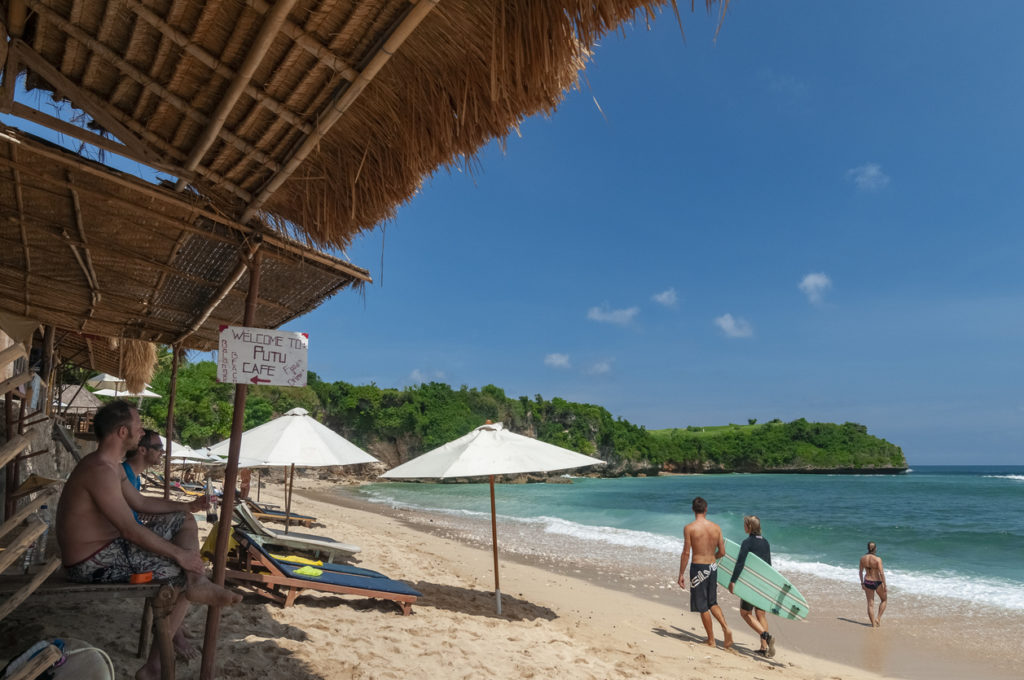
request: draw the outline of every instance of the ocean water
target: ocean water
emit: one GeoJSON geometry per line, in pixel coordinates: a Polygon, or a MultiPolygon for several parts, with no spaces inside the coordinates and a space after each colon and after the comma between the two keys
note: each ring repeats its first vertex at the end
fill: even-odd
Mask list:
{"type": "MultiPolygon", "coordinates": [[[[757,514],[772,548],[773,565],[801,587],[801,575],[846,590],[857,589],[857,564],[869,540],[874,540],[883,559],[891,592],[930,603],[930,607],[961,612],[965,606],[1016,617],[1024,611],[1024,466],[916,466],[904,475],[806,475],[744,474],[605,479],[575,478],[571,484],[500,484],[495,487],[501,551],[555,558],[561,552],[594,563],[641,563],[655,566],[668,585],[675,578],[684,525],[692,519],[692,497],[702,495],[709,503],[709,518],[721,525],[726,536],[738,542],[743,538],[742,519],[745,514],[757,514]]],[[[363,499],[413,511],[429,511],[457,528],[475,526],[489,537],[489,492],[486,484],[376,483],[352,491],[363,499]]]]}

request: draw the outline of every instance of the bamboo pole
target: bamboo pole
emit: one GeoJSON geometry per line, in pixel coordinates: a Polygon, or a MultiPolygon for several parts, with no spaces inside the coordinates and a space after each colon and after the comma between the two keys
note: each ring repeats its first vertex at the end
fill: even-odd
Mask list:
{"type": "MultiPolygon", "coordinates": [[[[247,54],[245,59],[234,76],[227,90],[221,95],[221,99],[211,118],[185,163],[186,170],[193,171],[199,164],[203,157],[223,130],[228,117],[272,44],[296,0],[278,0],[269,14],[265,15],[264,21],[247,54]]],[[[175,187],[180,193],[186,187],[187,181],[180,178],[175,187]]]]}
{"type": "MultiPolygon", "coordinates": [[[[184,160],[185,154],[147,129],[142,124],[112,107],[106,112],[123,126],[131,131],[135,137],[140,138],[164,157],[154,155],[151,161],[139,160],[155,168],[165,170],[177,176],[188,175],[183,169],[168,162],[168,158],[180,160],[184,160]]],[[[209,168],[200,167],[195,171],[217,186],[229,191],[243,201],[251,200],[251,194],[209,168]]],[[[47,63],[28,46],[24,45],[15,56],[23,56],[28,53],[37,62],[47,63]]],[[[13,106],[12,102],[4,110],[10,110],[13,106]]]]}
{"type": "Polygon", "coordinates": [[[306,136],[290,155],[283,168],[276,170],[271,178],[259,191],[243,212],[240,221],[246,223],[259,211],[266,202],[294,173],[305,159],[319,144],[321,140],[356,100],[403,43],[437,5],[440,0],[418,0],[400,20],[390,37],[375,52],[367,65],[341,94],[332,101],[318,117],[314,133],[306,136]]]}
{"type": "MultiPolygon", "coordinates": [[[[196,110],[186,101],[161,85],[138,68],[121,58],[117,53],[47,6],[40,0],[25,0],[30,7],[70,36],[85,45],[111,65],[147,89],[160,97],[163,102],[175,108],[187,117],[203,126],[210,124],[208,117],[196,110]]],[[[266,154],[228,130],[222,129],[218,136],[225,142],[276,171],[279,167],[278,163],[266,154]]]]}
{"type": "Polygon", "coordinates": [[[164,464],[164,486],[163,495],[164,499],[169,499],[169,489],[171,473],[171,453],[174,428],[174,412],[176,400],[176,392],[179,363],[180,346],[171,345],[172,357],[171,373],[168,400],[168,412],[165,430],[166,448],[164,464]]]}
{"type": "MultiPolygon", "coordinates": [[[[249,266],[247,260],[243,260],[236,268],[232,275],[228,278],[184,334],[179,337],[176,344],[180,344],[202,326],[214,311],[227,296],[230,291],[242,277],[249,266]]],[[[256,298],[259,294],[250,292],[253,300],[247,300],[247,306],[246,317],[249,317],[248,305],[251,301],[253,308],[253,317],[255,317],[256,298]]],[[[253,258],[259,250],[258,242],[249,252],[249,258],[253,258]]]]}
{"type": "MultiPolygon", "coordinates": [[[[232,523],[241,439],[244,426],[244,412],[247,393],[247,384],[241,383],[236,385],[233,417],[228,459],[225,471],[221,514],[213,563],[213,581],[220,586],[224,584],[228,543],[232,529],[232,523]]],[[[209,605],[208,610],[200,674],[200,680],[212,680],[215,676],[216,645],[220,619],[220,607],[209,605]]],[[[244,320],[244,324],[248,326],[254,323],[259,286],[261,253],[257,250],[252,256],[250,269],[249,290],[244,320]]]]}
{"type": "MultiPolygon", "coordinates": [[[[34,144],[26,139],[19,139],[20,144],[34,154],[66,166],[72,166],[77,170],[99,178],[112,184],[130,189],[139,195],[166,203],[197,217],[202,217],[241,233],[254,233],[255,229],[188,201],[179,195],[148,184],[140,180],[121,177],[104,168],[77,158],[70,158],[67,152],[50,149],[34,144]]],[[[19,171],[32,174],[51,183],[63,184],[63,181],[45,173],[39,169],[19,163],[0,157],[0,165],[7,167],[17,167],[19,171]]],[[[79,186],[81,190],[97,194],[113,202],[137,208],[138,204],[121,198],[114,194],[105,193],[95,189],[79,186]]],[[[212,239],[217,237],[196,227],[197,233],[209,234],[212,239]]]]}
{"type": "MultiPolygon", "coordinates": [[[[335,71],[351,83],[360,75],[352,66],[332,52],[325,46],[307,34],[303,28],[291,21],[286,21],[281,30],[300,47],[316,59],[321,64],[335,71]]],[[[263,14],[267,13],[271,6],[264,0],[246,0],[248,5],[263,14]]],[[[312,129],[302,131],[307,134],[311,133],[312,129]]]]}
{"type": "MultiPolygon", "coordinates": [[[[66,165],[73,165],[76,169],[170,205],[189,214],[208,219],[243,235],[256,234],[258,229],[230,219],[222,215],[187,202],[178,195],[144,184],[137,180],[130,181],[76,159],[69,159],[66,154],[32,146],[26,139],[23,143],[34,153],[66,165]]],[[[319,251],[313,250],[282,235],[272,232],[262,232],[261,236],[265,248],[269,247],[296,254],[366,282],[373,282],[367,270],[319,251]]],[[[145,211],[147,215],[178,225],[180,229],[222,242],[236,244],[234,240],[186,222],[181,222],[116,195],[82,185],[75,185],[78,190],[92,194],[118,205],[145,211]]],[[[36,166],[13,162],[0,156],[0,167],[17,168],[19,172],[27,173],[59,186],[68,186],[63,181],[44,174],[36,166]]],[[[154,226],[153,231],[161,231],[154,226]]]]}
{"type": "MultiPolygon", "coordinates": [[[[98,123],[111,132],[127,146],[137,153],[148,159],[156,160],[155,154],[122,123],[109,113],[106,103],[101,101],[93,94],[73,83],[58,69],[36,52],[23,39],[11,40],[10,48],[20,61],[38,73],[62,95],[74,102],[76,106],[86,112],[98,123]]],[[[43,7],[49,15],[67,23],[61,16],[35,0],[26,0],[34,11],[39,11],[39,7],[43,7]]]]}
{"type": "MultiPolygon", "coordinates": [[[[220,61],[216,57],[197,45],[190,36],[176,29],[154,12],[137,0],[124,0],[129,8],[185,52],[192,56],[226,80],[233,80],[236,71],[220,61]]],[[[244,93],[285,121],[300,130],[307,133],[312,129],[308,122],[304,121],[292,111],[262,90],[250,84],[245,84],[244,93]]]]}

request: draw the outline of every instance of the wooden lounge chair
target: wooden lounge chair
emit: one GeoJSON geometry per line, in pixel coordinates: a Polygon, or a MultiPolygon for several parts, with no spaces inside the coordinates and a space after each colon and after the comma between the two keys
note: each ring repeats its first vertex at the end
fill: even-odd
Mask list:
{"type": "Polygon", "coordinates": [[[422,595],[407,584],[379,575],[367,575],[318,567],[313,568],[318,574],[303,574],[300,570],[309,571],[311,567],[292,564],[275,559],[253,536],[235,528],[234,536],[239,545],[240,558],[237,568],[225,571],[225,579],[251,588],[259,594],[287,607],[293,604],[297,596],[305,590],[328,593],[357,595],[365,598],[384,599],[396,602],[401,608],[403,615],[411,614],[412,604],[422,595]]]}
{"type": "Polygon", "coordinates": [[[249,507],[253,515],[258,519],[285,522],[289,524],[301,524],[309,529],[317,518],[313,516],[296,513],[288,513],[279,509],[275,509],[247,498],[243,500],[249,507]]]}
{"type": "Polygon", "coordinates": [[[316,557],[333,563],[337,558],[348,557],[360,552],[360,547],[344,543],[328,537],[301,533],[279,531],[266,526],[255,517],[245,502],[240,502],[235,506],[234,518],[238,526],[244,531],[259,538],[263,544],[311,554],[316,557]]]}

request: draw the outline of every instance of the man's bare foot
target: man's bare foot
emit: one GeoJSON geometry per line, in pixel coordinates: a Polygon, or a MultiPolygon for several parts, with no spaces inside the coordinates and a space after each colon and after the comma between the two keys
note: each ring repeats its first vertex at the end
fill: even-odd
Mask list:
{"type": "Polygon", "coordinates": [[[197,658],[201,655],[201,650],[194,645],[185,635],[183,631],[179,628],[173,639],[173,644],[176,654],[185,661],[189,662],[197,658]]]}
{"type": "Polygon", "coordinates": [[[217,585],[206,579],[202,578],[190,583],[186,589],[185,595],[188,600],[194,603],[217,606],[226,606],[238,603],[242,600],[242,595],[217,585]]]}
{"type": "Polygon", "coordinates": [[[733,643],[733,637],[730,629],[726,629],[724,632],[724,637],[723,648],[728,649],[732,647],[733,643]]]}
{"type": "Polygon", "coordinates": [[[706,645],[716,648],[717,647],[714,638],[710,638],[706,641],[706,645]]]}
{"type": "Polygon", "coordinates": [[[160,676],[159,660],[157,660],[155,667],[154,667],[148,662],[139,669],[134,676],[136,680],[159,680],[160,676]]]}

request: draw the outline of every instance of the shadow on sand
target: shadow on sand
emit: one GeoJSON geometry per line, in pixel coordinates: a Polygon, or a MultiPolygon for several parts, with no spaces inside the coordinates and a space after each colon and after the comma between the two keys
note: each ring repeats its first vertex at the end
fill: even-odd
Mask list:
{"type": "MultiPolygon", "coordinates": [[[[693,643],[702,647],[710,648],[706,643],[705,635],[684,630],[676,626],[672,626],[670,630],[660,627],[652,628],[653,633],[660,636],[693,643]]],[[[785,664],[767,658],[758,654],[756,649],[750,649],[741,643],[735,642],[731,648],[727,649],[722,648],[720,642],[717,647],[720,650],[751,658],[770,666],[777,668],[784,668],[785,664]]]]}

